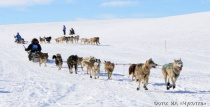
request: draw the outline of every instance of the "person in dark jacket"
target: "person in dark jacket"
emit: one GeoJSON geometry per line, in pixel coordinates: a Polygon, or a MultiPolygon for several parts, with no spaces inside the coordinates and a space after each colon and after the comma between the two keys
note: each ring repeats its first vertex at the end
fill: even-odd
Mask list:
{"type": "Polygon", "coordinates": [[[70,34],[70,35],[74,35],[75,33],[74,29],[72,28],[71,27],[70,34]]]}
{"type": "Polygon", "coordinates": [[[66,28],[64,24],[63,26],[63,32],[65,36],[66,34],[66,28]]]}
{"type": "Polygon", "coordinates": [[[32,53],[35,52],[41,52],[41,47],[38,40],[35,38],[33,38],[30,45],[24,50],[26,51],[30,51],[29,55],[28,56],[28,57],[30,61],[32,57],[32,53]]]}

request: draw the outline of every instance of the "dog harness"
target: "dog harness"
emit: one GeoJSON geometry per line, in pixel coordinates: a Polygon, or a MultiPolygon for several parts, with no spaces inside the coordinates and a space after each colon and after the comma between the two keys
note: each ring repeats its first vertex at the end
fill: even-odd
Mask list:
{"type": "MultiPolygon", "coordinates": [[[[168,63],[170,64],[165,65],[164,64],[162,68],[166,71],[167,68],[171,66],[172,66],[173,69],[173,63],[168,63]]],[[[176,79],[179,75],[180,74],[176,74],[172,68],[172,70],[174,74],[176,79]]]]}

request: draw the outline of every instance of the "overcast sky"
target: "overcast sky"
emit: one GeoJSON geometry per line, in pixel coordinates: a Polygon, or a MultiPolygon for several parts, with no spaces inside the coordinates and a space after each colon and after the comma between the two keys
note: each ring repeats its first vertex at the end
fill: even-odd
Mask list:
{"type": "Polygon", "coordinates": [[[0,0],[0,25],[15,24],[35,23],[54,22],[60,22],[80,20],[97,20],[118,19],[139,18],[153,18],[171,16],[186,14],[193,13],[210,11],[210,0],[0,0]]]}

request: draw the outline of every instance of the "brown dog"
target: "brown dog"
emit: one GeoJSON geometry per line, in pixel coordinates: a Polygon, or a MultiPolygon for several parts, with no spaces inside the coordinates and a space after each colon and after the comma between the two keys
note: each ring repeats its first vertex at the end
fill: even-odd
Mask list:
{"type": "Polygon", "coordinates": [[[46,43],[45,40],[45,38],[43,38],[39,37],[41,43],[44,43],[42,42],[46,43]]]}
{"type": "Polygon", "coordinates": [[[41,64],[44,63],[45,65],[45,67],[47,67],[46,63],[48,59],[48,53],[40,53],[39,61],[39,65],[41,68],[41,64]]]}
{"type": "Polygon", "coordinates": [[[147,90],[149,89],[146,87],[148,83],[150,73],[150,69],[152,68],[156,68],[157,64],[152,61],[152,59],[150,59],[145,62],[147,63],[137,65],[135,69],[135,75],[138,80],[138,85],[137,90],[141,89],[140,88],[140,85],[141,81],[144,81],[144,89],[147,90]]]}
{"type": "Polygon", "coordinates": [[[110,79],[114,70],[115,64],[110,62],[111,61],[105,61],[104,63],[105,63],[104,69],[106,70],[104,71],[108,73],[108,79],[110,79]]]}
{"type": "Polygon", "coordinates": [[[94,41],[97,45],[100,44],[99,39],[99,37],[94,37],[94,41]]]}
{"type": "Polygon", "coordinates": [[[99,39],[99,37],[93,37],[95,38],[90,38],[90,42],[91,46],[92,44],[96,45],[95,44],[97,45],[100,44],[99,39]]]}
{"type": "Polygon", "coordinates": [[[75,74],[77,74],[77,68],[78,56],[76,55],[72,55],[68,57],[70,58],[67,59],[67,63],[69,70],[70,74],[74,73],[72,71],[74,65],[75,69],[75,74]]]}
{"type": "Polygon", "coordinates": [[[84,62],[83,60],[83,65],[84,63],[87,67],[87,73],[91,74],[90,75],[90,78],[92,78],[92,74],[95,61],[96,60],[88,60],[90,61],[85,60],[84,62]]]}
{"type": "Polygon", "coordinates": [[[55,59],[55,63],[59,70],[61,70],[61,69],[63,62],[61,55],[62,54],[55,54],[57,55],[53,55],[52,59],[55,59]]]}

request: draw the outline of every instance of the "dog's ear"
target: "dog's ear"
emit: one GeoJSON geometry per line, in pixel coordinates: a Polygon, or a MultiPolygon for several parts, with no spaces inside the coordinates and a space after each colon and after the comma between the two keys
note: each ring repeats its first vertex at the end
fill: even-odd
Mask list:
{"type": "Polygon", "coordinates": [[[145,64],[147,64],[149,60],[146,60],[145,64]]]}
{"type": "Polygon", "coordinates": [[[70,56],[69,59],[72,59],[72,56],[70,56]]]}
{"type": "Polygon", "coordinates": [[[176,62],[178,61],[174,59],[174,62],[176,62]]]}
{"type": "Polygon", "coordinates": [[[150,59],[146,61],[146,65],[149,65],[152,60],[151,57],[150,59]]]}

